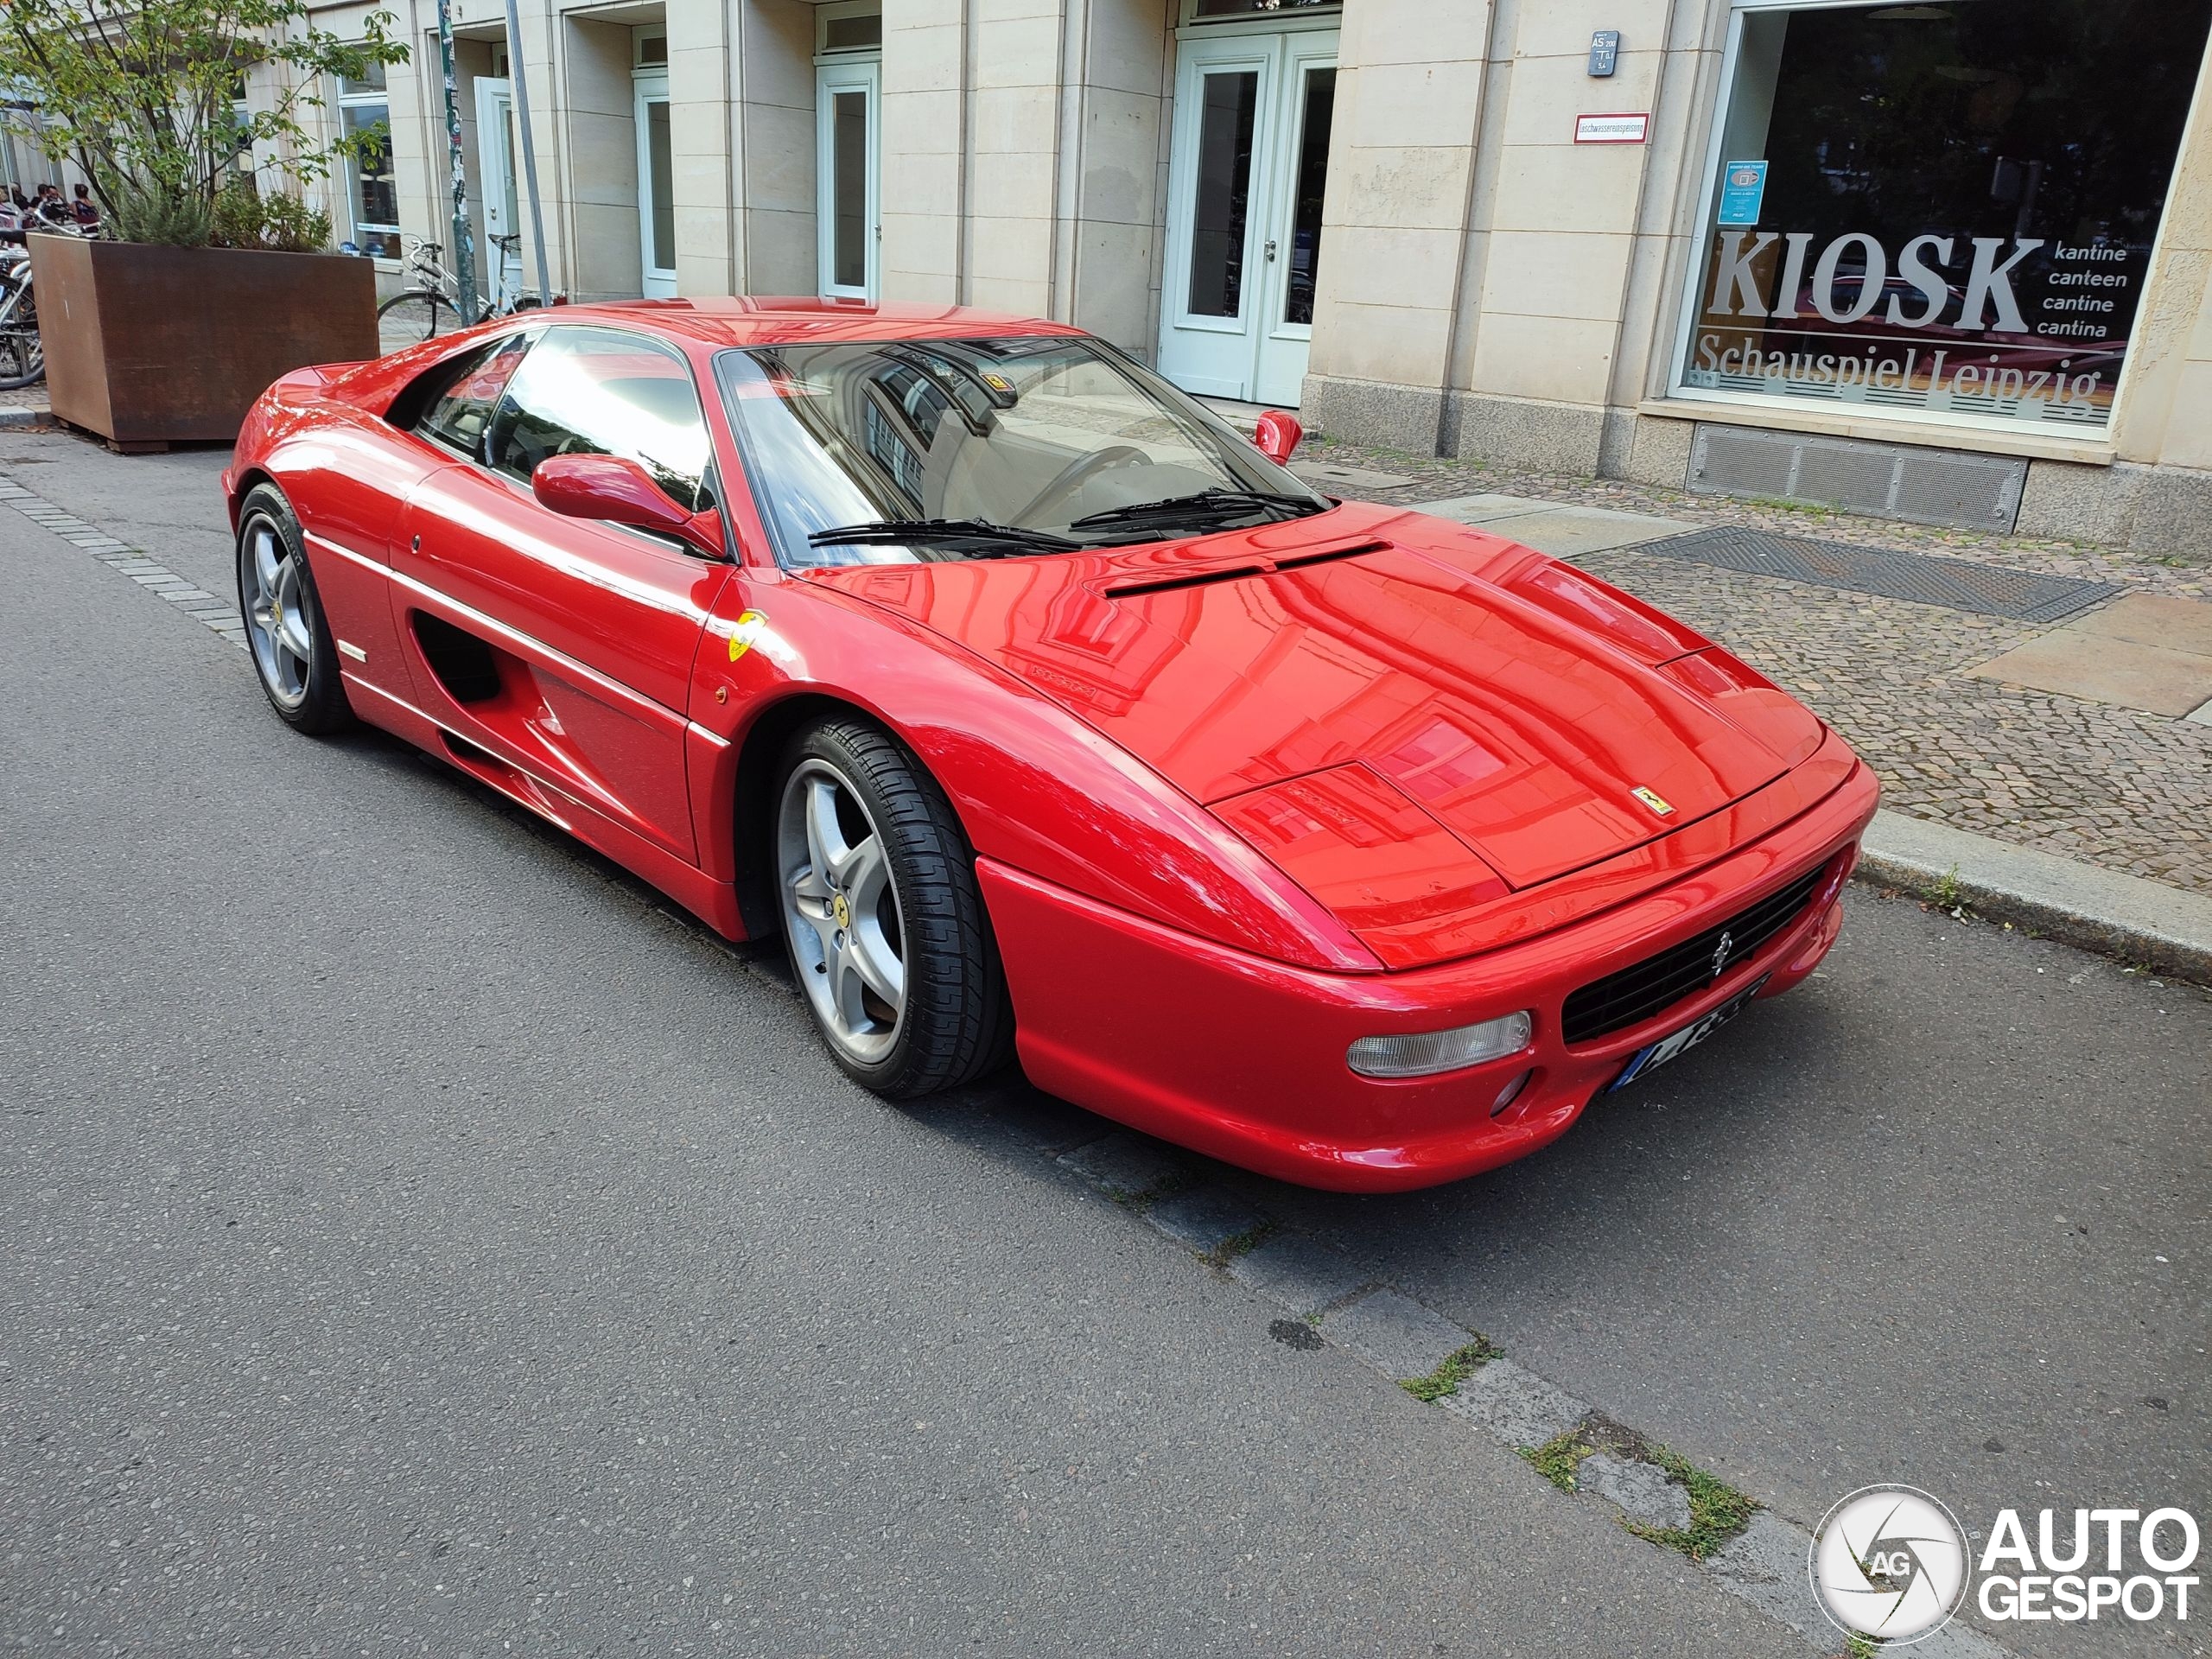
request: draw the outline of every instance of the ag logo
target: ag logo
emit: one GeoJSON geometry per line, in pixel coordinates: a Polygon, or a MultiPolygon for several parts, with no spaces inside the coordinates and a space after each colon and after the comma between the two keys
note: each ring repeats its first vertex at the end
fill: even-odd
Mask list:
{"type": "Polygon", "coordinates": [[[1924,1491],[1905,1486],[1877,1486],[1854,1492],[1832,1509],[1815,1533],[1808,1565],[1815,1596],[1830,1619],[1847,1632],[1878,1637],[1890,1644],[1909,1644],[1931,1634],[1950,1620],[1961,1602],[1967,1580],[1967,1550],[1963,1529],[1941,1502],[1924,1491]]]}

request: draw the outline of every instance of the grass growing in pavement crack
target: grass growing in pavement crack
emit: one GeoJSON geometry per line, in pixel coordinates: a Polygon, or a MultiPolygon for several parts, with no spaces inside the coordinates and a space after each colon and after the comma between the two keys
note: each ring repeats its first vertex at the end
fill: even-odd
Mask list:
{"type": "Polygon", "coordinates": [[[1758,1505],[1755,1501],[1662,1446],[1650,1446],[1643,1459],[1663,1471],[1674,1483],[1686,1489],[1692,1517],[1687,1529],[1662,1528],[1624,1516],[1622,1523],[1641,1538],[1679,1551],[1700,1563],[1745,1530],[1758,1505]]]}
{"type": "Polygon", "coordinates": [[[1107,1196],[1115,1203],[1138,1213],[1142,1213],[1157,1203],[1177,1195],[1198,1185],[1202,1178],[1197,1171],[1183,1171],[1169,1174],[1148,1187],[1134,1191],[1109,1184],[1103,1184],[1107,1196]]]}
{"type": "Polygon", "coordinates": [[[1853,1633],[1847,1638],[1844,1659],[1877,1659],[1881,1644],[1877,1638],[1859,1633],[1853,1633]]]}
{"type": "Polygon", "coordinates": [[[1618,1518],[1628,1530],[1652,1543],[1675,1549],[1700,1563],[1742,1532],[1758,1507],[1755,1501],[1664,1447],[1648,1441],[1641,1434],[1594,1414],[1540,1446],[1521,1449],[1521,1455],[1562,1491],[1578,1491],[1580,1464],[1598,1451],[1656,1466],[1688,1494],[1691,1518],[1687,1528],[1662,1528],[1624,1514],[1618,1518]]]}
{"type": "Polygon", "coordinates": [[[1579,1426],[1564,1432],[1539,1446],[1518,1448],[1521,1456],[1561,1491],[1577,1491],[1579,1467],[1582,1459],[1593,1454],[1598,1448],[1584,1439],[1579,1426]]]}
{"type": "Polygon", "coordinates": [[[1224,1239],[1204,1258],[1216,1266],[1225,1266],[1231,1261],[1250,1251],[1277,1230],[1278,1223],[1269,1218],[1224,1239]]]}
{"type": "Polygon", "coordinates": [[[1503,1352],[1486,1338],[1477,1332],[1473,1340],[1448,1356],[1432,1373],[1421,1377],[1400,1380],[1400,1386],[1417,1399],[1431,1403],[1456,1393],[1460,1383],[1503,1352]]]}
{"type": "Polygon", "coordinates": [[[1962,907],[1957,867],[1955,863],[1938,880],[1925,890],[1924,896],[1928,902],[1942,910],[1955,912],[1962,907]]]}

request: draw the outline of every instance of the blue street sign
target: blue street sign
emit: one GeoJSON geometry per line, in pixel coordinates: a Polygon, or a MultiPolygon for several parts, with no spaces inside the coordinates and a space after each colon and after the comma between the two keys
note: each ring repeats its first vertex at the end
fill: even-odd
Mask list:
{"type": "Polygon", "coordinates": [[[1754,226],[1759,222],[1769,164],[1766,161],[1729,161],[1723,168],[1718,223],[1724,226],[1754,226]]]}

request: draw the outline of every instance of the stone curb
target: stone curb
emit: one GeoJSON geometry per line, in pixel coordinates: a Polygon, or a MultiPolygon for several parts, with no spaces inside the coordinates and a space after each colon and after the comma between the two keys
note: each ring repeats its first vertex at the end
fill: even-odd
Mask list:
{"type": "MultiPolygon", "coordinates": [[[[1205,1178],[1201,1162],[1164,1144],[1122,1129],[1076,1146],[1037,1141],[1015,1135],[1130,1212],[1134,1218],[1292,1317],[1275,1320],[1272,1333],[1294,1349],[1332,1345],[1396,1384],[1430,1375],[1448,1357],[1481,1340],[1478,1335],[1370,1274],[1351,1258],[1310,1234],[1278,1230],[1240,1198],[1205,1178]],[[1234,1241],[1257,1238],[1240,1251],[1234,1241]]],[[[1683,1558],[1712,1584],[1795,1631],[1822,1659],[1837,1655],[1844,1638],[1815,1603],[1806,1568],[1813,1540],[1807,1528],[1760,1508],[1745,1532],[1702,1562],[1683,1558]]],[[[1591,1404],[1504,1357],[1482,1363],[1433,1404],[1491,1442],[1518,1454],[1599,1418],[1591,1404]]],[[[1654,1464],[1598,1455],[1584,1462],[1592,1478],[1560,1501],[1602,1503],[1620,1520],[1662,1528],[1682,1525],[1688,1513],[1688,1496],[1654,1464]]],[[[1977,1628],[1955,1621],[1913,1649],[1918,1659],[2012,1659],[2010,1651],[1977,1628]]]]}
{"type": "Polygon", "coordinates": [[[39,427],[50,423],[52,419],[50,409],[34,408],[0,408],[0,429],[39,427]]]}
{"type": "Polygon", "coordinates": [[[2042,937],[2115,957],[2194,983],[2212,985],[2212,898],[1885,810],[1878,812],[1866,836],[1856,880],[1924,895],[1948,885],[1960,901],[1985,917],[2034,929],[2042,937]]]}
{"type": "Polygon", "coordinates": [[[168,602],[232,645],[250,650],[245,621],[230,597],[211,594],[134,548],[41,498],[5,476],[0,474],[0,505],[9,506],[168,602]]]}

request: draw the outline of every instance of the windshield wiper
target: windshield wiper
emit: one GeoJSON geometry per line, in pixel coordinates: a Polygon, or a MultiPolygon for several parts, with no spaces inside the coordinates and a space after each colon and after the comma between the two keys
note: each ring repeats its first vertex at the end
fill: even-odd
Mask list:
{"type": "Polygon", "coordinates": [[[1322,505],[1309,499],[1274,492],[1222,488],[1217,486],[1188,494],[1110,508],[1075,519],[1069,527],[1073,531],[1124,525],[1159,519],[1211,518],[1237,516],[1258,511],[1272,511],[1294,518],[1321,510],[1322,505]]]}
{"type": "Polygon", "coordinates": [[[868,544],[941,546],[987,553],[1062,552],[1079,550],[1086,544],[1063,536],[978,519],[929,518],[911,520],[887,520],[825,529],[809,534],[808,543],[817,547],[868,544]]]}

